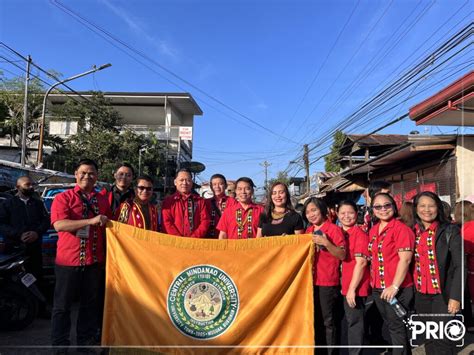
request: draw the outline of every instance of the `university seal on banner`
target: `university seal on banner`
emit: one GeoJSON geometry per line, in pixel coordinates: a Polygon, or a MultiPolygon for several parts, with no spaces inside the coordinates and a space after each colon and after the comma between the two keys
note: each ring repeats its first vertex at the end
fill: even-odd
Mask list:
{"type": "Polygon", "coordinates": [[[223,270],[211,265],[195,265],[181,272],[173,281],[168,289],[167,306],[168,313],[173,324],[183,334],[192,338],[204,340],[218,337],[229,329],[236,317],[239,309],[239,298],[238,291],[234,282],[223,270]]]}

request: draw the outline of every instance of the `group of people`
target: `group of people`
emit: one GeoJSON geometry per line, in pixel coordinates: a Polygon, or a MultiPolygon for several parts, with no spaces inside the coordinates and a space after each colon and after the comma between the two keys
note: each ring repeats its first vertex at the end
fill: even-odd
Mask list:
{"type": "MultiPolygon", "coordinates": [[[[391,345],[404,345],[403,349],[393,349],[393,353],[409,353],[408,330],[403,318],[395,311],[394,304],[409,312],[456,315],[461,310],[463,269],[462,239],[459,226],[448,220],[439,197],[433,192],[420,192],[413,201],[414,224],[409,226],[399,218],[397,205],[390,193],[390,187],[387,183],[371,184],[365,197],[369,206],[363,224],[358,224],[358,208],[353,201],[338,201],[334,217],[324,199],[312,197],[306,200],[300,214],[293,208],[287,186],[281,182],[274,183],[269,189],[265,208],[253,201],[254,183],[249,177],[241,177],[236,182],[234,199],[226,195],[227,179],[221,174],[214,174],[209,182],[214,196],[205,200],[193,191],[192,173],[184,169],[178,171],[174,183],[177,191],[164,199],[159,210],[152,201],[154,181],[148,176],[140,176],[135,179],[133,166],[120,164],[114,173],[115,182],[110,189],[97,190],[98,168],[94,160],[80,160],[75,170],[76,186],[56,196],[52,205],[50,222],[58,232],[56,264],[56,281],[52,314],[52,344],[66,346],[70,344],[71,306],[77,294],[81,300],[77,325],[77,345],[91,345],[96,343],[103,299],[105,244],[105,224],[111,219],[145,229],[183,237],[227,239],[243,239],[308,233],[313,235],[315,250],[313,271],[314,285],[315,344],[337,345],[342,301],[347,323],[349,345],[362,346],[369,330],[367,306],[371,298],[388,329],[391,345]]],[[[47,226],[37,222],[35,228],[28,226],[16,227],[15,234],[26,243],[33,243],[47,226]]],[[[473,252],[473,225],[467,222],[463,227],[467,253],[471,253],[469,277],[474,277],[473,252]]],[[[445,354],[453,352],[453,344],[448,341],[434,341],[426,343],[426,352],[445,354]]],[[[25,203],[31,187],[19,185],[19,198],[25,203]]],[[[4,209],[0,209],[0,221],[4,218],[4,209]]],[[[353,348],[351,352],[358,353],[361,349],[353,348]]]]}

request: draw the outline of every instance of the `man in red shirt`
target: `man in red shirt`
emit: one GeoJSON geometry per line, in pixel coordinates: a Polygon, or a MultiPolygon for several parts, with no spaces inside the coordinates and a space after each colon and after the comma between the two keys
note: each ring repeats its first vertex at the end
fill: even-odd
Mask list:
{"type": "Polygon", "coordinates": [[[219,221],[217,228],[220,232],[219,235],[219,239],[243,239],[254,238],[256,237],[260,216],[264,209],[262,206],[253,203],[252,199],[255,185],[251,179],[247,177],[240,177],[236,183],[236,194],[238,202],[226,208],[219,221]]]}
{"type": "Polygon", "coordinates": [[[105,225],[111,216],[110,208],[107,199],[102,195],[96,192],[94,188],[98,178],[98,171],[96,163],[88,158],[79,162],[75,170],[76,186],[56,196],[53,202],[51,210],[51,223],[58,233],[56,264],[55,272],[56,278],[52,316],[52,344],[58,346],[69,346],[71,322],[70,317],[71,306],[76,297],[79,296],[80,305],[76,332],[78,345],[93,345],[98,327],[98,294],[101,277],[101,270],[105,257],[105,225]]]}
{"type": "Polygon", "coordinates": [[[169,196],[163,201],[162,208],[162,224],[163,232],[172,235],[198,238],[205,237],[208,231],[210,224],[210,215],[205,200],[192,192],[193,182],[191,172],[186,169],[180,169],[174,181],[177,192],[169,196]]]}
{"type": "Polygon", "coordinates": [[[225,177],[220,174],[214,174],[210,180],[210,186],[214,196],[206,200],[211,216],[211,221],[210,228],[208,233],[208,237],[213,238],[218,238],[219,232],[216,227],[225,209],[231,206],[236,203],[235,199],[226,195],[227,182],[225,177]]]}

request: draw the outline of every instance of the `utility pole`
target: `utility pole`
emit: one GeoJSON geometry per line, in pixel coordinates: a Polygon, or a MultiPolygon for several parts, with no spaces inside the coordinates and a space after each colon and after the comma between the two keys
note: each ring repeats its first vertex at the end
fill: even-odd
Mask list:
{"type": "Polygon", "coordinates": [[[30,72],[31,56],[28,54],[26,72],[25,83],[24,112],[22,132],[21,147],[21,166],[24,167],[26,163],[26,142],[27,138],[28,118],[28,89],[30,77],[30,72]]]}
{"type": "Polygon", "coordinates": [[[263,161],[265,162],[259,164],[263,167],[264,167],[265,173],[265,179],[264,186],[265,191],[267,190],[268,178],[268,167],[272,165],[267,161],[263,161]]]}
{"type": "Polygon", "coordinates": [[[310,189],[310,182],[309,163],[309,151],[308,144],[304,144],[303,149],[304,147],[304,153],[303,158],[306,174],[306,184],[307,192],[309,195],[310,189]]]}

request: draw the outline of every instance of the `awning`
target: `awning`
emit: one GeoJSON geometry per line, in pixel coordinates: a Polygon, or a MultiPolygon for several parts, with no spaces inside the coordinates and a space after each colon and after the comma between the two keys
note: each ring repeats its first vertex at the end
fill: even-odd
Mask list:
{"type": "Polygon", "coordinates": [[[429,98],[414,106],[409,111],[409,117],[419,125],[432,125],[455,126],[474,126],[474,71],[471,71],[459,79],[429,98]]]}

